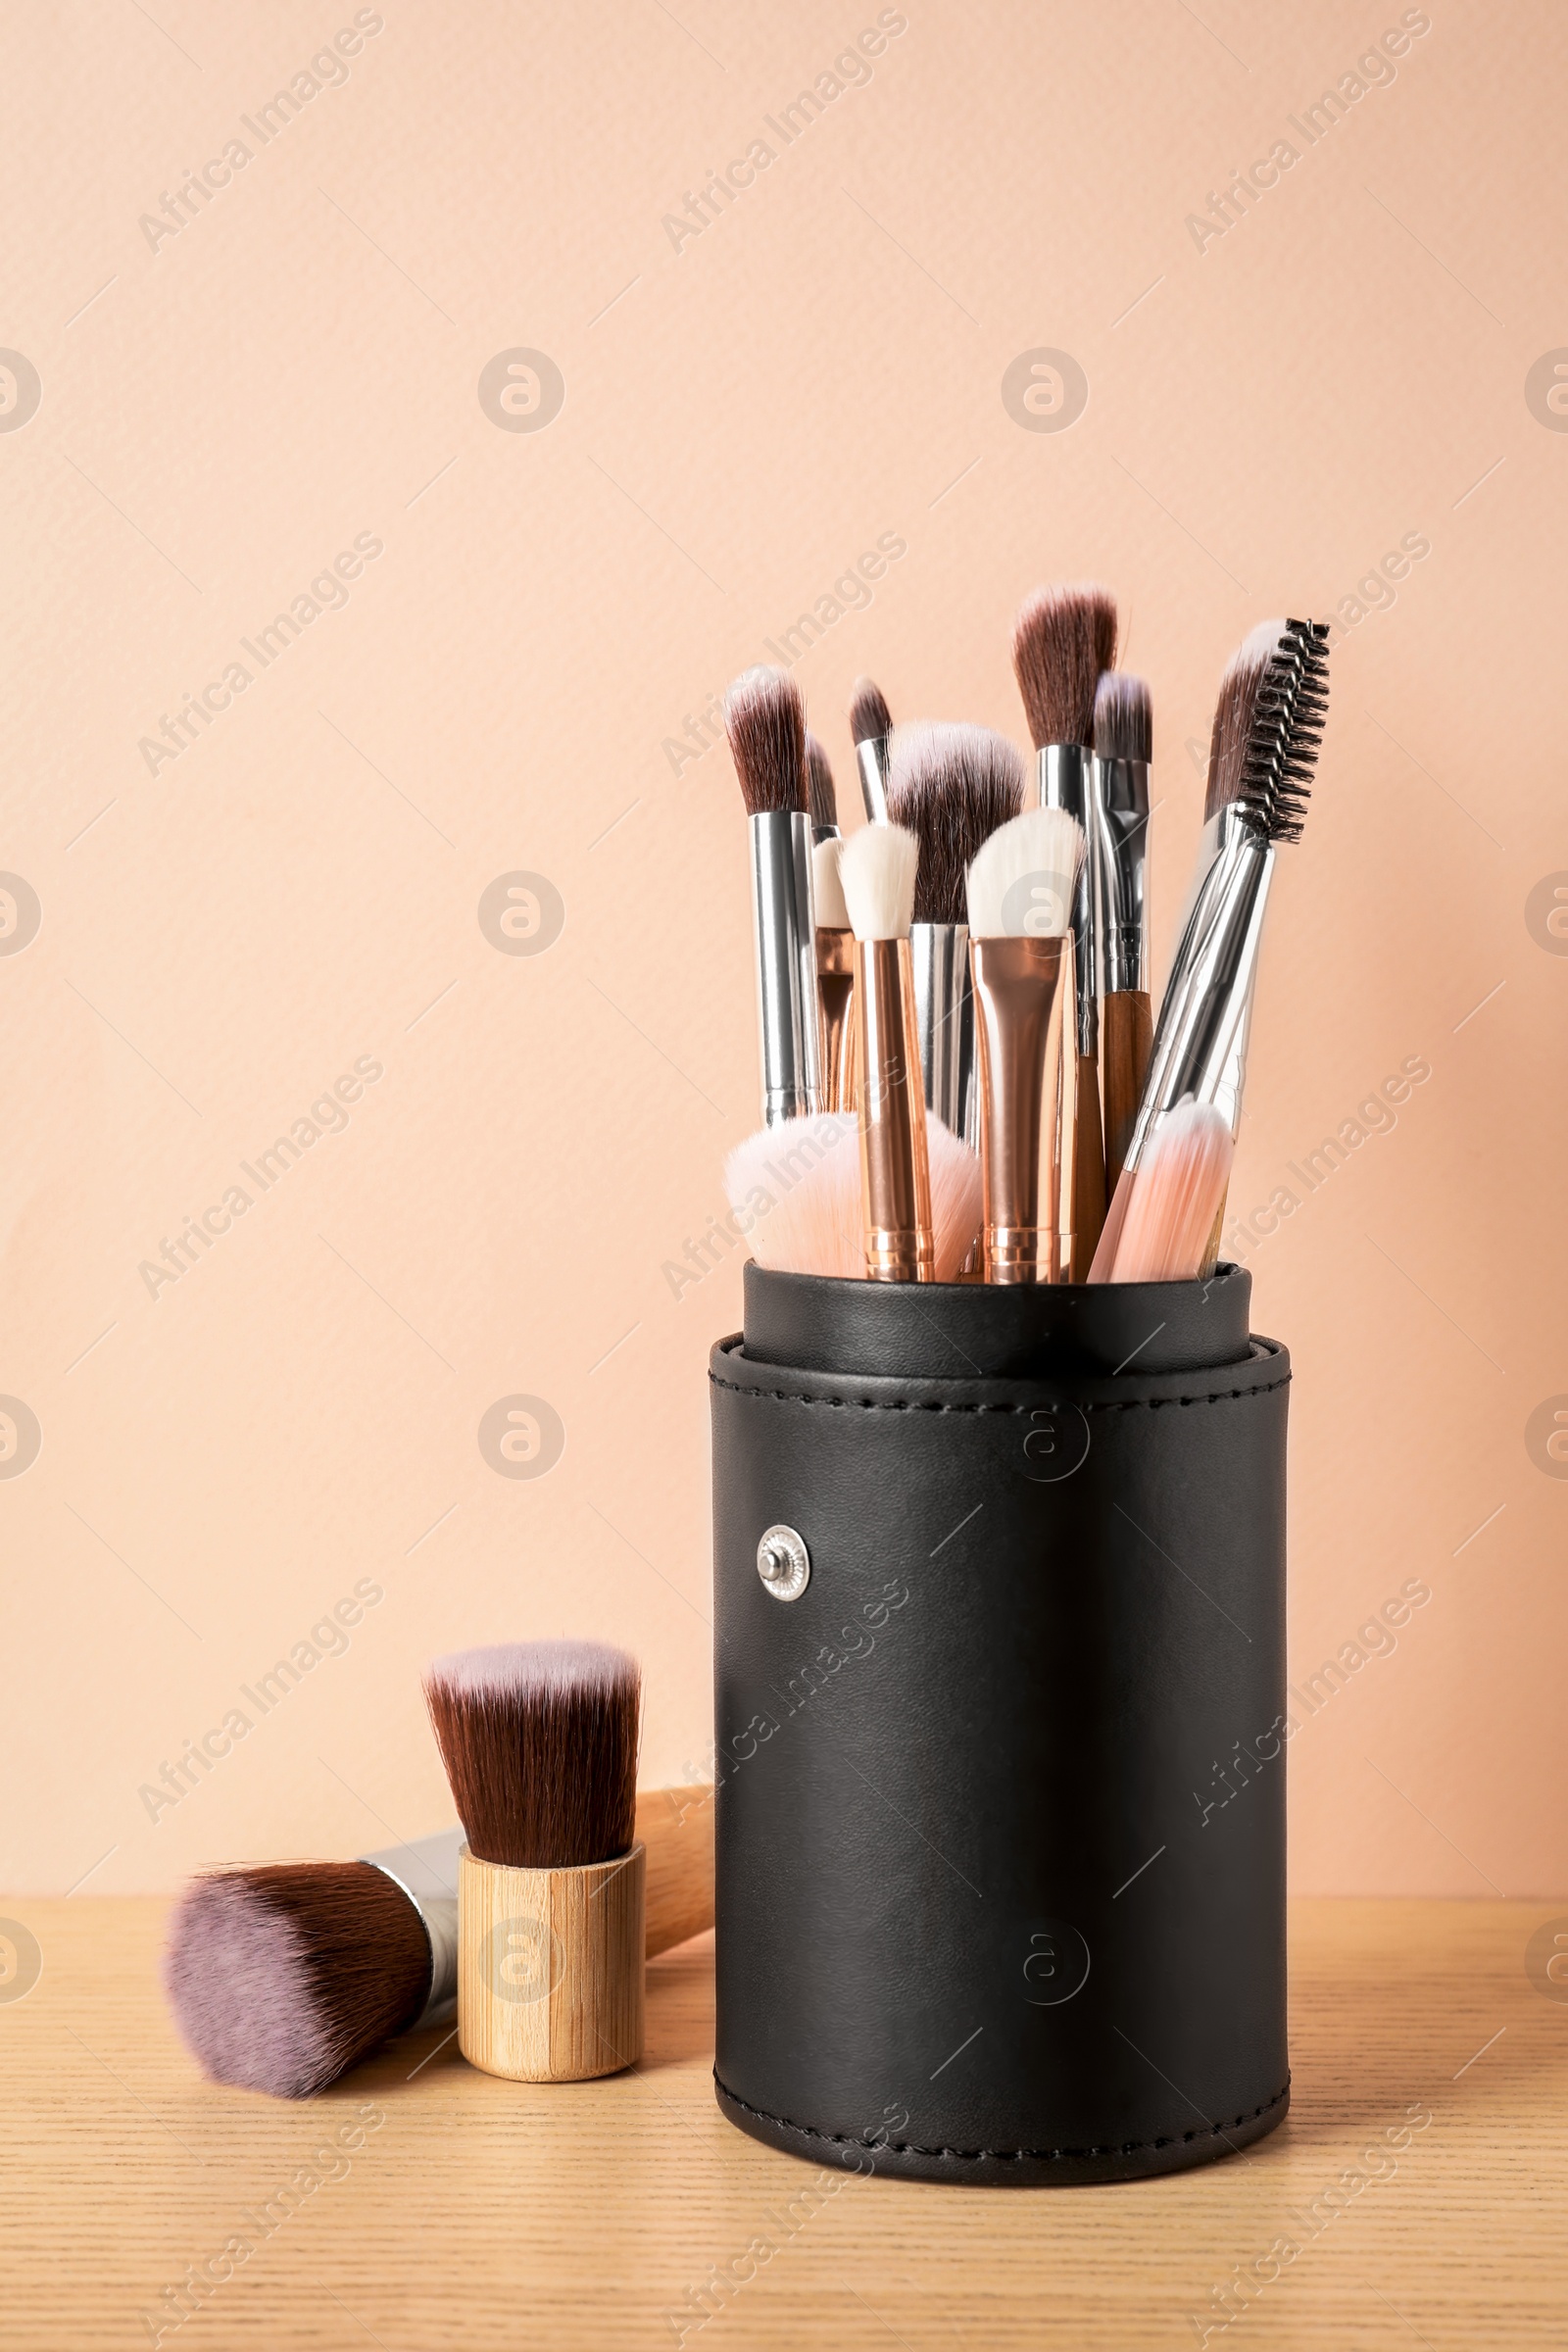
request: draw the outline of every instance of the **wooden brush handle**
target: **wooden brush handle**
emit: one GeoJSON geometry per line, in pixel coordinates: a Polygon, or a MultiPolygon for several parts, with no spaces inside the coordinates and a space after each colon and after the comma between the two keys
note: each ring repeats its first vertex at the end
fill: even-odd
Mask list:
{"type": "Polygon", "coordinates": [[[458,2031],[460,2049],[471,2064],[493,2075],[527,2082],[576,2082],[613,2073],[639,2060],[644,2037],[644,1847],[636,1842],[628,1854],[603,1864],[554,1869],[514,1868],[478,1861],[464,1847],[459,1860],[458,2031]]]}
{"type": "Polygon", "coordinates": [[[1123,991],[1107,995],[1101,1001],[1101,1045],[1103,1073],[1103,1117],[1106,1193],[1112,1197],[1122,1168],[1144,1088],[1152,1047],[1152,1014],[1150,995],[1141,991],[1123,991]]]}
{"type": "Polygon", "coordinates": [[[710,1784],[638,1791],[635,1834],[646,1849],[646,1957],[650,1958],[712,1927],[714,1914],[713,1870],[713,1788],[710,1784]]]}
{"type": "Polygon", "coordinates": [[[1070,1279],[1074,1284],[1086,1282],[1106,1212],[1105,1165],[1102,1125],[1098,1059],[1093,1055],[1077,1056],[1076,1108],[1073,1174],[1074,1215],[1070,1279]]]}

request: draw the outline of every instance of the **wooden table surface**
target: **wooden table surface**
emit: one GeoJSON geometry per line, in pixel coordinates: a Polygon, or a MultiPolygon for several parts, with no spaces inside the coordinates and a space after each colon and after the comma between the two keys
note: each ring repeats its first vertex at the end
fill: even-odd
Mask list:
{"type": "Polygon", "coordinates": [[[0,1902],[38,1941],[43,1974],[24,1998],[0,1999],[0,2342],[25,2352],[162,2343],[199,2352],[224,2346],[442,2348],[748,2347],[1072,2348],[1224,2346],[1434,2349],[1568,2344],[1568,2132],[1563,2103],[1568,2006],[1526,1976],[1531,1936],[1555,1916],[1568,1936],[1568,1903],[1312,1901],[1293,1909],[1293,2111],[1280,2131],[1246,2154],[1173,2179],[1113,2187],[1004,2192],[878,2180],[823,2171],[757,2146],[719,2118],[711,2092],[711,1942],[706,1936],[651,1964],[646,2060],[633,2074],[577,2087],[513,2085],[472,2071],[434,2032],[410,2037],[315,2103],[285,2104],[207,2086],[174,2039],[155,1981],[164,1904],[157,1900],[0,1902]],[[231,2272],[181,2324],[163,2292],[210,2258],[231,2272]],[[1211,2291],[1240,2266],[1255,2280],[1227,2323],[1211,2291]]]}

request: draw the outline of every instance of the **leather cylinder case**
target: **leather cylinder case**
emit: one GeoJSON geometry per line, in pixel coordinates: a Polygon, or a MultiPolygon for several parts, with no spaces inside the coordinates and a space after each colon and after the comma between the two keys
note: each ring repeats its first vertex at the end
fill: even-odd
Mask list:
{"type": "Polygon", "coordinates": [[[747,1266],[746,1330],[712,1350],[715,1580],[717,2100],[756,2138],[820,2163],[980,2184],[1052,2185],[1159,2175],[1224,2156],[1268,2132],[1286,2114],[1284,1564],[1288,1354],[1276,1342],[1248,1336],[1249,1275],[1226,1268],[1209,1283],[1080,1290],[882,1285],[771,1274],[747,1266]]]}

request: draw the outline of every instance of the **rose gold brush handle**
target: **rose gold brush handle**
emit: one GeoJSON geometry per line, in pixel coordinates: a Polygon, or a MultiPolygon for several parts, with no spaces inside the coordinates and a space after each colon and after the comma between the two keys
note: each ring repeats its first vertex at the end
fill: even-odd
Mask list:
{"type": "Polygon", "coordinates": [[[1103,1077],[1103,1118],[1106,1196],[1113,1199],[1147,1077],[1152,1044],[1152,1007],[1147,991],[1125,990],[1104,995],[1101,1004],[1101,1047],[1103,1077]]]}
{"type": "Polygon", "coordinates": [[[844,929],[818,928],[815,935],[817,984],[821,1030],[821,1096],[823,1109],[834,1112],[854,1107],[851,1081],[850,1021],[854,988],[854,934],[844,929]]]}
{"type": "Polygon", "coordinates": [[[1086,1280],[1106,1213],[1105,1171],[1098,1056],[1079,1054],[1076,1070],[1076,1136],[1073,1194],[1073,1232],[1069,1273],[1063,1278],[1079,1284],[1086,1280]]]}
{"type": "Polygon", "coordinates": [[[984,1280],[1001,1284],[1054,1283],[1067,1280],[1074,1242],[1062,1208],[1076,1188],[1072,1172],[1077,1159],[1073,1093],[1076,1073],[1072,934],[971,939],[970,950],[982,1097],[981,1153],[984,1205],[984,1280]]]}
{"type": "Polygon", "coordinates": [[[900,1282],[932,1281],[935,1261],[925,1117],[910,945],[904,939],[857,941],[855,956],[855,1085],[859,1113],[865,1260],[867,1279],[900,1282]]]}

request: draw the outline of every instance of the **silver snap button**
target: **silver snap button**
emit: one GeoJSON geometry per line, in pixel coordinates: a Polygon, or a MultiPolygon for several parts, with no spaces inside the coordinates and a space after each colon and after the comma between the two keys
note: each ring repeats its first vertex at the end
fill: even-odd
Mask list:
{"type": "Polygon", "coordinates": [[[804,1540],[795,1529],[783,1524],[776,1524],[766,1530],[760,1541],[757,1555],[758,1572],[765,1589],[779,1601],[794,1601],[805,1591],[810,1576],[809,1555],[804,1540]]]}

